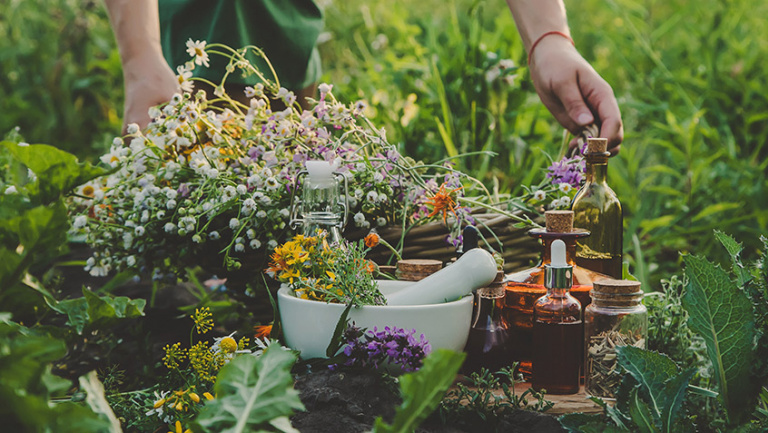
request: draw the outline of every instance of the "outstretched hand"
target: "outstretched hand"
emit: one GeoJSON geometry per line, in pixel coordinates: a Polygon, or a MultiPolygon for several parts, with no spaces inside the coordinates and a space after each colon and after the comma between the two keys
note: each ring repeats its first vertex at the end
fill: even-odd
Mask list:
{"type": "MultiPolygon", "coordinates": [[[[540,42],[531,59],[530,70],[534,86],[544,104],[563,127],[569,130],[573,135],[578,136],[587,125],[594,123],[599,127],[601,137],[608,139],[608,149],[612,155],[618,154],[623,138],[623,128],[619,107],[611,87],[576,50],[567,39],[558,37],[547,37],[540,42]]],[[[571,144],[572,147],[576,145],[575,139],[571,144]]]]}

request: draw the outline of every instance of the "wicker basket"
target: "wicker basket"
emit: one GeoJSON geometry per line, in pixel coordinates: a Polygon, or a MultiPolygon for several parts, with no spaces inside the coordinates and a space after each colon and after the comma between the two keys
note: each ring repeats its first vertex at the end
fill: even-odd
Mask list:
{"type": "MultiPolygon", "coordinates": [[[[472,212],[482,237],[480,246],[500,252],[505,260],[504,270],[508,273],[524,269],[531,266],[539,257],[541,248],[537,240],[526,235],[528,230],[514,227],[516,221],[507,216],[479,209],[472,212]],[[483,240],[489,242],[491,249],[483,240]]],[[[414,227],[406,233],[402,255],[404,259],[433,259],[447,262],[456,256],[456,250],[450,245],[445,242],[448,232],[447,226],[441,222],[433,222],[420,226],[414,227]]],[[[377,231],[379,235],[393,245],[398,245],[403,231],[398,226],[377,231]]],[[[390,253],[386,248],[380,247],[370,252],[368,257],[380,264],[394,263],[390,253]]],[[[356,240],[366,236],[368,230],[347,230],[343,235],[350,240],[356,240]]]]}

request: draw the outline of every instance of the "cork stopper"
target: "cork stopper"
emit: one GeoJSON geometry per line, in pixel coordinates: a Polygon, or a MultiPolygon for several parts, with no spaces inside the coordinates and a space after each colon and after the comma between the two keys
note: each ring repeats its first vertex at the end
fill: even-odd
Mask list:
{"type": "Polygon", "coordinates": [[[505,276],[504,271],[498,271],[496,277],[491,284],[485,287],[478,289],[477,292],[478,296],[482,298],[496,299],[505,297],[506,295],[505,285],[503,283],[505,276]]]}
{"type": "Polygon", "coordinates": [[[397,262],[396,277],[401,280],[412,281],[418,281],[442,269],[443,265],[442,261],[426,259],[405,259],[397,262]]]}
{"type": "Polygon", "coordinates": [[[562,233],[568,233],[573,231],[573,227],[574,215],[573,211],[567,210],[551,210],[545,212],[545,218],[546,230],[547,232],[562,233]]]}
{"type": "Polygon", "coordinates": [[[598,292],[602,294],[623,295],[634,295],[642,293],[641,290],[641,283],[637,281],[625,280],[619,280],[607,278],[593,282],[593,292],[598,292]]]}
{"type": "Polygon", "coordinates": [[[607,150],[607,144],[608,140],[605,138],[597,138],[591,137],[587,139],[587,148],[586,153],[605,153],[607,150]]]}

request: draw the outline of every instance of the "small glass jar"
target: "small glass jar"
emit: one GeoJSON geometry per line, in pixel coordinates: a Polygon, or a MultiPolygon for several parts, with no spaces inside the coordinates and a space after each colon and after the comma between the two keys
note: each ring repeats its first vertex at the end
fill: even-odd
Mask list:
{"type": "Polygon", "coordinates": [[[592,302],[585,310],[584,316],[585,330],[585,391],[589,395],[606,399],[613,399],[621,379],[620,371],[618,371],[616,347],[629,345],[644,349],[646,344],[648,323],[647,309],[642,303],[643,293],[638,281],[603,279],[593,283],[591,294],[592,302]]]}

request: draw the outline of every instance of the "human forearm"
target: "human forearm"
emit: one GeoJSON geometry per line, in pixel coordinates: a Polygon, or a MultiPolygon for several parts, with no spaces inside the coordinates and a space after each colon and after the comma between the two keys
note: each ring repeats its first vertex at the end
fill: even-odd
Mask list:
{"type": "Polygon", "coordinates": [[[129,68],[150,58],[156,60],[163,57],[160,42],[160,32],[157,0],[105,0],[106,5],[110,20],[117,42],[123,68],[129,68]]]}
{"type": "Polygon", "coordinates": [[[157,0],[105,0],[110,20],[117,42],[123,68],[125,88],[124,132],[128,123],[136,123],[141,127],[146,126],[150,120],[147,111],[149,107],[166,102],[179,90],[179,84],[173,72],[164,59],[160,41],[160,29],[157,0]]]}
{"type": "Polygon", "coordinates": [[[542,35],[548,32],[557,31],[570,35],[566,16],[566,12],[564,4],[561,0],[506,0],[511,11],[524,44],[527,52],[529,51],[532,44],[542,35]]]}

